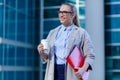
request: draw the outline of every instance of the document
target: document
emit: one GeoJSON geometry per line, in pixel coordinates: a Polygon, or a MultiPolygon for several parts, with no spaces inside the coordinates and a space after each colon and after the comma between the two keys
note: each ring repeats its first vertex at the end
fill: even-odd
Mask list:
{"type": "MultiPolygon", "coordinates": [[[[72,70],[73,68],[75,72],[79,70],[74,69],[77,68],[79,68],[83,66],[84,62],[84,60],[85,60],[83,55],[77,46],[75,46],[68,57],[67,56],[66,60],[68,63],[72,68],[72,70]]],[[[88,78],[90,70],[88,70],[83,74],[82,79],[79,80],[88,80],[88,78]]]]}

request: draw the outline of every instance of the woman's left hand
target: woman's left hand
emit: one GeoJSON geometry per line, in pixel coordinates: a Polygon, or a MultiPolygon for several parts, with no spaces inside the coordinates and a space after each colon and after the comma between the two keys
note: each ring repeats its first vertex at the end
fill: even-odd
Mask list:
{"type": "Polygon", "coordinates": [[[78,79],[82,78],[83,75],[86,70],[83,68],[74,68],[79,70],[76,72],[75,73],[75,74],[78,79]]]}
{"type": "Polygon", "coordinates": [[[88,69],[89,65],[86,61],[83,66],[84,67],[78,68],[74,68],[78,70],[79,71],[75,72],[75,74],[78,79],[82,78],[83,75],[86,70],[88,69]]]}

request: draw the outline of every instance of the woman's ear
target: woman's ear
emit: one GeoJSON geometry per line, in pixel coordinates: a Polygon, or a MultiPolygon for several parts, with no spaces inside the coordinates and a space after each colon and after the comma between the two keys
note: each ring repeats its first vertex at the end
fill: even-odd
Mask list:
{"type": "Polygon", "coordinates": [[[76,17],[75,16],[74,12],[72,15],[71,13],[72,18],[76,17]]]}

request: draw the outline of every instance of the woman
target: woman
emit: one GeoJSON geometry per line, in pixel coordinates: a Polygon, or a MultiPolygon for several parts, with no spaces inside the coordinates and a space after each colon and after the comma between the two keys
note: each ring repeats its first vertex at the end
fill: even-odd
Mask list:
{"type": "Polygon", "coordinates": [[[50,32],[47,38],[49,44],[49,48],[50,50],[46,55],[43,50],[43,44],[39,44],[37,50],[38,48],[38,51],[41,56],[41,58],[43,62],[47,62],[46,72],[45,76],[45,80],[80,80],[80,79],[85,71],[89,68],[90,69],[92,69],[93,62],[95,57],[94,55],[94,51],[92,43],[90,38],[88,34],[85,30],[80,27],[79,28],[77,13],[75,6],[71,5],[73,4],[66,3],[64,4],[62,4],[59,10],[59,19],[61,23],[61,25],[54,29],[50,31],[50,32]],[[76,72],[74,72],[72,68],[70,66],[66,61],[66,58],[75,45],[77,45],[81,51],[82,51],[85,58],[85,62],[82,68],[78,68],[78,71],[76,72]]]}

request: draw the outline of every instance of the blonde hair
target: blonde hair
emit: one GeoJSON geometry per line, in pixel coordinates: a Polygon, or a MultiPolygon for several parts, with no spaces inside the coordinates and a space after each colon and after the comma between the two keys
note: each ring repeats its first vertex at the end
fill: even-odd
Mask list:
{"type": "Polygon", "coordinates": [[[61,5],[66,5],[70,6],[72,11],[75,15],[73,19],[73,23],[78,27],[80,27],[79,20],[76,7],[72,4],[68,3],[65,3],[61,5]]]}

